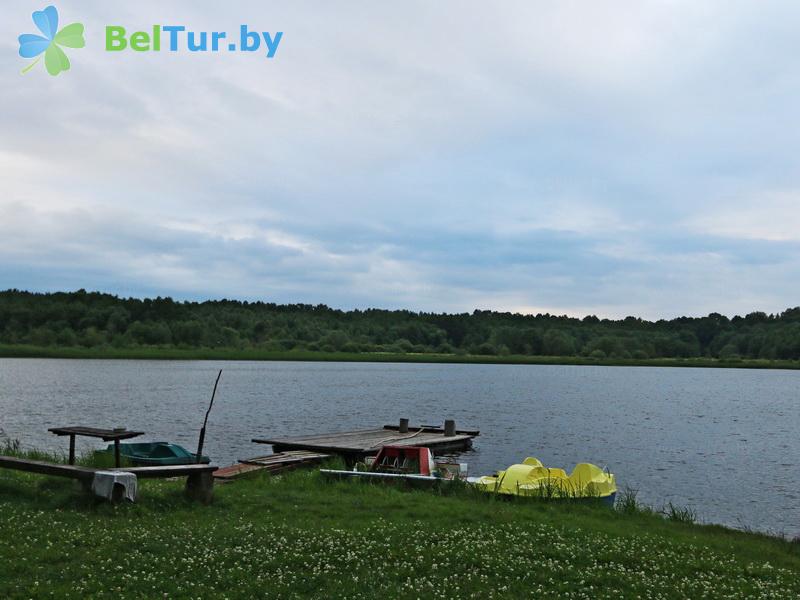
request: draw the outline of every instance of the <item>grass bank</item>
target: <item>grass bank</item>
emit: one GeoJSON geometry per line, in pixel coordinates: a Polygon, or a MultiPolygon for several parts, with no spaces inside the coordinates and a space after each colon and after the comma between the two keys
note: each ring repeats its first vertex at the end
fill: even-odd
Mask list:
{"type": "Polygon", "coordinates": [[[24,345],[0,345],[0,357],[25,358],[112,359],[181,360],[241,360],[264,361],[316,361],[425,363],[484,364],[529,364],[682,367],[741,368],[768,369],[800,369],[800,361],[756,359],[672,358],[656,359],[597,359],[582,357],[507,355],[503,356],[419,353],[363,353],[304,351],[273,351],[252,349],[143,347],[127,348],[44,347],[24,345]]]}
{"type": "Polygon", "coordinates": [[[277,477],[264,476],[217,487],[214,504],[206,507],[183,500],[180,482],[141,481],[139,503],[115,506],[86,497],[69,481],[0,470],[0,598],[70,597],[339,598],[527,597],[590,598],[797,598],[800,594],[800,544],[776,538],[678,522],[640,510],[619,511],[583,505],[499,500],[461,488],[445,494],[349,482],[327,483],[314,471],[300,471],[277,477]]]}

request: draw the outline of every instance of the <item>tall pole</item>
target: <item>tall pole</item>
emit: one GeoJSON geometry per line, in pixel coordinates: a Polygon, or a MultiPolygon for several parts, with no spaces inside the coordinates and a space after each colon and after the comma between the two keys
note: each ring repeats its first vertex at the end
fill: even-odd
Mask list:
{"type": "Polygon", "coordinates": [[[222,370],[220,370],[217,376],[214,386],[210,403],[206,413],[203,425],[200,434],[196,458],[196,462],[200,464],[202,457],[202,453],[206,431],[207,422],[214,400],[220,378],[222,374],[222,370]]]}

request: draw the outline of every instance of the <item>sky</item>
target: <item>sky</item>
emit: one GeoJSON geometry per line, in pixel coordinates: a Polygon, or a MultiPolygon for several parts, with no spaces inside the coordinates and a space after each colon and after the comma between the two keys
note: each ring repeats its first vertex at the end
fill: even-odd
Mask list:
{"type": "Polygon", "coordinates": [[[18,35],[37,32],[30,14],[47,3],[18,0],[2,3],[0,27],[0,287],[44,291],[87,289],[127,296],[171,296],[177,299],[223,298],[429,311],[469,312],[475,309],[657,319],[689,315],[777,312],[800,303],[800,4],[791,1],[487,2],[455,0],[393,2],[149,1],[59,1],[60,27],[77,20],[85,25],[86,48],[66,49],[72,68],[52,78],[40,64],[21,76],[29,61],[18,56],[18,35]],[[196,31],[281,30],[284,35],[272,60],[261,53],[105,52],[105,25],[149,31],[154,24],[178,24],[196,31]]]}

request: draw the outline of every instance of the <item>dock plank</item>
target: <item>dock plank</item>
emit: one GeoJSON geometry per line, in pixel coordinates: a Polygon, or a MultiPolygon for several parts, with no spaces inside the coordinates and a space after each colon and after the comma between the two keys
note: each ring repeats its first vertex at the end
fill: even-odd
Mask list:
{"type": "Polygon", "coordinates": [[[298,450],[291,450],[286,452],[280,452],[248,459],[240,459],[239,464],[224,468],[214,474],[219,481],[228,481],[262,472],[276,473],[301,467],[317,464],[332,456],[328,454],[298,450]]]}
{"type": "Polygon", "coordinates": [[[267,469],[267,467],[262,465],[240,464],[237,464],[222,468],[215,472],[213,476],[217,481],[226,482],[248,476],[267,469]]]}

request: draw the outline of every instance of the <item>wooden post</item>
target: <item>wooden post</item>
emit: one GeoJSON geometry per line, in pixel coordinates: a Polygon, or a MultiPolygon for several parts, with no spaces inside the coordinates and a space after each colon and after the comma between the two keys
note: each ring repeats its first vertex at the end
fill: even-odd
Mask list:
{"type": "Polygon", "coordinates": [[[120,483],[114,483],[112,490],[112,494],[110,500],[114,504],[118,504],[124,500],[125,496],[125,487],[120,483]]]}
{"type": "Polygon", "coordinates": [[[71,466],[75,464],[75,434],[71,434],[70,436],[69,453],[69,457],[68,462],[71,466]]]}
{"type": "Polygon", "coordinates": [[[120,443],[119,439],[115,439],[114,443],[115,457],[115,465],[118,469],[121,465],[120,464],[120,443]]]}
{"type": "Polygon", "coordinates": [[[399,429],[399,433],[407,433],[409,429],[409,419],[407,418],[400,418],[399,429]]]}
{"type": "Polygon", "coordinates": [[[445,429],[444,433],[445,437],[451,437],[455,436],[456,432],[455,427],[455,421],[449,419],[445,421],[445,425],[444,429],[445,429]]]}
{"type": "Polygon", "coordinates": [[[213,498],[213,488],[214,480],[212,472],[192,473],[187,479],[186,486],[186,494],[190,499],[199,501],[204,504],[209,504],[213,498]]]}

